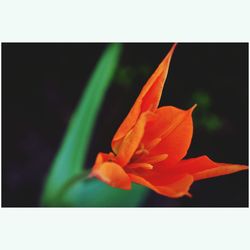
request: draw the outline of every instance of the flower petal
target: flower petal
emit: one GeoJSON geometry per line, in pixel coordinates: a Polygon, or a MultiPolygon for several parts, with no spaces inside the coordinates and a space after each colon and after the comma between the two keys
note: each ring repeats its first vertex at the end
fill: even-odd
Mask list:
{"type": "Polygon", "coordinates": [[[212,169],[208,169],[194,174],[193,175],[195,181],[199,180],[204,179],[215,177],[223,175],[226,175],[238,172],[243,170],[247,170],[248,168],[247,166],[234,164],[220,164],[216,163],[218,167],[212,169]]]}
{"type": "Polygon", "coordinates": [[[185,156],[190,145],[192,137],[193,131],[192,112],[195,107],[195,105],[190,109],[185,111],[174,107],[170,106],[163,107],[156,110],[154,119],[147,124],[142,142],[145,145],[149,145],[151,141],[155,138],[161,138],[161,141],[155,147],[150,150],[150,155],[167,154],[168,156],[165,160],[160,163],[158,167],[163,168],[169,167],[173,166],[185,156]]]}
{"type": "Polygon", "coordinates": [[[188,192],[190,187],[193,182],[193,177],[190,175],[183,175],[181,176],[173,182],[168,183],[165,185],[158,186],[153,184],[144,178],[138,175],[133,174],[129,174],[130,177],[133,182],[143,185],[149,188],[162,195],[173,198],[178,198],[183,196],[186,195],[191,196],[188,192]]]}
{"type": "Polygon", "coordinates": [[[148,80],[142,89],[139,95],[130,111],[127,116],[118,129],[112,140],[112,148],[114,152],[116,152],[116,148],[120,141],[129,131],[135,124],[141,113],[147,111],[154,111],[158,107],[162,92],[163,87],[168,73],[170,63],[176,44],[174,44],[169,52],[155,71],[148,80]]]}
{"type": "Polygon", "coordinates": [[[140,115],[140,117],[133,129],[126,135],[122,141],[120,146],[119,146],[116,158],[117,162],[122,166],[126,165],[130,160],[134,153],[138,147],[143,137],[146,124],[149,119],[151,119],[154,114],[151,112],[146,112],[140,115]]]}
{"type": "Polygon", "coordinates": [[[233,173],[248,169],[248,167],[244,165],[234,164],[218,163],[213,161],[206,156],[203,156],[199,157],[186,160],[182,160],[181,162],[177,164],[175,170],[178,172],[192,174],[194,178],[195,181],[219,176],[233,173]]]}
{"type": "Polygon", "coordinates": [[[131,189],[131,181],[129,177],[122,167],[115,163],[111,162],[103,162],[105,163],[97,164],[95,165],[90,175],[90,177],[97,177],[97,178],[113,187],[119,188],[127,190],[131,189]]]}
{"type": "Polygon", "coordinates": [[[95,165],[97,165],[105,162],[106,161],[113,160],[114,156],[112,153],[108,153],[110,154],[100,152],[100,154],[99,152],[96,158],[95,165]]]}

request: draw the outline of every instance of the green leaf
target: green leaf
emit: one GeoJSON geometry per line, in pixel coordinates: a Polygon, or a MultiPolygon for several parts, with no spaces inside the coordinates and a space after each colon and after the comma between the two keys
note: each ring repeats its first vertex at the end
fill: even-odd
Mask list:
{"type": "Polygon", "coordinates": [[[140,205],[145,199],[147,195],[149,190],[144,187],[139,185],[133,184],[132,189],[128,191],[127,190],[123,190],[109,186],[102,182],[97,179],[89,179],[91,180],[81,181],[77,182],[68,189],[58,202],[58,206],[75,207],[134,207],[140,205]]]}
{"type": "Polygon", "coordinates": [[[100,109],[106,92],[110,84],[118,63],[121,52],[122,46],[121,44],[110,44],[103,54],[87,84],[76,110],[73,115],[70,121],[60,148],[53,162],[44,187],[42,198],[42,204],[48,206],[54,204],[55,198],[67,181],[83,172],[83,168],[86,158],[87,152],[97,115],[100,109]]]}

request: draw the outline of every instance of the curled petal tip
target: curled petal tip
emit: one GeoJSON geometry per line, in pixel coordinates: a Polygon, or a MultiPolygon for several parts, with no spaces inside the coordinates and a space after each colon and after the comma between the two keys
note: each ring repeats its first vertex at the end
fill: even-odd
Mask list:
{"type": "Polygon", "coordinates": [[[176,48],[177,44],[178,43],[174,43],[171,48],[169,52],[167,54],[164,61],[166,61],[167,64],[168,62],[168,60],[171,59],[176,48]]]}
{"type": "Polygon", "coordinates": [[[195,104],[188,110],[192,113],[197,106],[197,104],[195,104]]]}
{"type": "Polygon", "coordinates": [[[174,43],[172,46],[170,51],[172,52],[170,53],[173,53],[177,45],[177,43],[174,43]]]}

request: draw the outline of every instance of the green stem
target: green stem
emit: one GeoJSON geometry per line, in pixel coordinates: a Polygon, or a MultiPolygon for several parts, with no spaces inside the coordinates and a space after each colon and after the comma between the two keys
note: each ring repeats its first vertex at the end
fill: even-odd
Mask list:
{"type": "Polygon", "coordinates": [[[88,171],[85,171],[80,174],[73,177],[66,182],[59,191],[56,197],[56,201],[59,201],[59,204],[65,192],[67,192],[68,189],[77,182],[80,181],[84,181],[90,178],[88,175],[89,174],[88,171]]]}

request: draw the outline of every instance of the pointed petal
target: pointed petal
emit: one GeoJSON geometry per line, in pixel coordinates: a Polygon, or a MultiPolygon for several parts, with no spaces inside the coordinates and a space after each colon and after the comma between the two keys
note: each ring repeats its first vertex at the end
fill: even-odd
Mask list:
{"type": "Polygon", "coordinates": [[[186,195],[190,196],[188,192],[190,187],[193,182],[193,177],[190,175],[185,175],[181,176],[173,182],[162,185],[161,186],[153,184],[144,178],[140,176],[133,174],[129,174],[130,177],[132,181],[138,184],[144,185],[145,186],[162,195],[173,198],[178,198],[183,196],[186,195]]]}
{"type": "Polygon", "coordinates": [[[145,134],[142,141],[143,145],[148,145],[155,138],[161,138],[161,141],[155,147],[150,150],[150,155],[166,154],[168,155],[167,159],[160,163],[159,168],[167,168],[173,166],[183,158],[186,154],[191,142],[193,131],[192,112],[195,106],[188,110],[183,110],[170,106],[166,106],[156,110],[154,120],[148,123],[145,130],[145,134]]]}
{"type": "Polygon", "coordinates": [[[120,146],[119,147],[116,158],[117,162],[122,166],[126,165],[128,163],[138,147],[143,137],[146,124],[149,119],[151,119],[154,114],[151,112],[146,112],[140,115],[140,117],[133,129],[126,135],[122,141],[120,146]]]}
{"type": "Polygon", "coordinates": [[[116,148],[120,141],[129,131],[135,124],[141,113],[147,111],[154,111],[158,106],[161,96],[162,91],[168,72],[170,63],[176,44],[174,44],[169,52],[155,71],[151,76],[142,89],[139,95],[130,111],[127,116],[118,129],[115,135],[112,142],[112,148],[114,152],[116,152],[116,148]]]}
{"type": "Polygon", "coordinates": [[[219,176],[224,175],[235,173],[243,170],[247,170],[248,168],[246,165],[218,163],[213,161],[206,156],[202,156],[200,157],[194,158],[186,160],[184,160],[177,164],[175,170],[179,172],[191,174],[193,175],[195,181],[219,176]]]}
{"type": "Polygon", "coordinates": [[[131,181],[129,177],[122,167],[115,163],[111,162],[103,162],[105,163],[97,164],[94,166],[90,175],[90,177],[97,177],[97,178],[113,187],[119,188],[127,190],[131,189],[131,181]]]}
{"type": "Polygon", "coordinates": [[[226,175],[238,172],[243,170],[247,170],[248,168],[247,166],[234,164],[221,164],[217,163],[217,165],[218,167],[212,169],[208,169],[194,174],[193,175],[195,181],[203,179],[205,179],[219,176],[226,175]]]}

